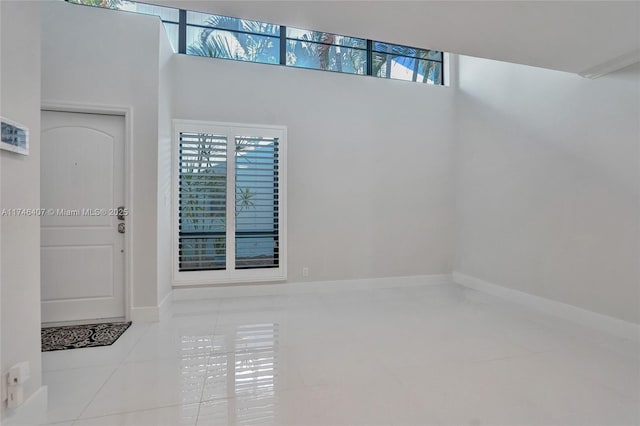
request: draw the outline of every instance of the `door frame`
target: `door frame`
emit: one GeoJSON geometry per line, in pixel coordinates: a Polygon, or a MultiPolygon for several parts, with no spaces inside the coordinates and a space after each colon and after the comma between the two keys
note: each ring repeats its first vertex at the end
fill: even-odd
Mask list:
{"type": "MultiPolygon", "coordinates": [[[[131,208],[133,200],[133,190],[132,147],[131,142],[133,139],[133,107],[108,105],[104,104],[94,104],[70,102],[50,100],[42,100],[40,111],[96,114],[116,116],[124,117],[125,124],[124,145],[124,194],[125,204],[131,213],[129,217],[133,218],[133,212],[131,208]]],[[[124,259],[124,305],[125,321],[131,321],[132,311],[132,291],[133,269],[132,255],[133,243],[132,239],[133,231],[133,220],[130,219],[126,225],[126,231],[124,235],[125,258],[124,259]]]]}

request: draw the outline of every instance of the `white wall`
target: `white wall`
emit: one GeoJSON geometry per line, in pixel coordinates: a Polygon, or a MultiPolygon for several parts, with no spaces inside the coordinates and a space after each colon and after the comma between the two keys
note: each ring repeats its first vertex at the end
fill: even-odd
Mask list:
{"type": "MultiPolygon", "coordinates": [[[[22,208],[40,208],[40,107],[40,6],[37,2],[1,1],[0,6],[1,23],[0,48],[1,75],[0,86],[0,114],[28,126],[30,133],[30,156],[24,156],[0,150],[1,189],[0,200],[0,209],[22,208]]],[[[0,353],[3,390],[5,386],[7,369],[19,361],[29,361],[31,369],[31,378],[25,387],[25,398],[31,396],[41,385],[40,320],[40,217],[21,217],[1,216],[1,231],[0,293],[1,305],[0,353]]],[[[9,415],[3,402],[0,410],[2,419],[9,415]]]]}
{"type": "Polygon", "coordinates": [[[159,63],[158,130],[158,187],[157,210],[158,214],[157,235],[158,301],[159,305],[171,291],[172,261],[171,207],[171,152],[173,105],[173,71],[172,67],[174,55],[163,25],[159,27],[159,63]]]}
{"type": "Polygon", "coordinates": [[[452,129],[454,90],[447,87],[437,87],[351,75],[179,55],[175,59],[174,112],[176,118],[186,119],[288,125],[288,281],[341,279],[449,273],[452,253],[452,129]],[[302,267],[310,268],[309,278],[302,278],[302,267]]]}
{"type": "Polygon", "coordinates": [[[130,212],[128,229],[132,230],[133,248],[132,258],[133,272],[133,307],[156,307],[158,302],[157,235],[158,177],[159,61],[160,20],[156,17],[69,4],[64,2],[44,2],[43,7],[42,34],[42,100],[47,101],[66,102],[133,107],[132,167],[133,171],[133,204],[129,206],[130,212]]]}
{"type": "Polygon", "coordinates": [[[493,283],[636,323],[640,323],[640,106],[640,65],[634,66],[596,80],[587,80],[571,74],[461,56],[457,124],[456,180],[456,247],[455,270],[493,283]]]}

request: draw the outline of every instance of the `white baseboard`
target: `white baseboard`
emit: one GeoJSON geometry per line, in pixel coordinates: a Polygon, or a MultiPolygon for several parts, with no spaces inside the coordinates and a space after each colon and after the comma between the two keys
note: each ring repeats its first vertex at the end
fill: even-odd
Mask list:
{"type": "Polygon", "coordinates": [[[454,283],[486,293],[526,306],[531,309],[553,316],[557,317],[588,327],[596,329],[624,338],[640,342],[640,325],[632,323],[571,305],[500,286],[459,272],[453,271],[452,278],[454,283]]]}
{"type": "Polygon", "coordinates": [[[412,286],[446,284],[451,282],[451,277],[448,273],[437,275],[427,275],[400,277],[394,277],[329,281],[278,283],[280,284],[225,285],[190,287],[174,287],[173,294],[173,300],[193,300],[210,298],[256,296],[335,292],[361,290],[375,288],[388,288],[412,286]]]}
{"type": "Polygon", "coordinates": [[[159,317],[162,318],[168,311],[170,307],[173,300],[173,290],[170,290],[165,296],[160,303],[158,308],[159,312],[159,317]]]}
{"type": "Polygon", "coordinates": [[[148,306],[146,307],[132,307],[131,310],[130,320],[133,322],[158,322],[160,318],[160,310],[158,306],[148,306]]]}
{"type": "Polygon", "coordinates": [[[133,307],[131,310],[130,320],[133,322],[158,322],[164,313],[166,313],[170,306],[173,299],[173,293],[171,290],[161,301],[158,306],[133,307]]]}
{"type": "Polygon", "coordinates": [[[13,410],[7,410],[5,415],[0,421],[3,426],[31,426],[45,423],[46,421],[48,398],[48,390],[47,386],[42,386],[37,390],[20,406],[13,410]]]}

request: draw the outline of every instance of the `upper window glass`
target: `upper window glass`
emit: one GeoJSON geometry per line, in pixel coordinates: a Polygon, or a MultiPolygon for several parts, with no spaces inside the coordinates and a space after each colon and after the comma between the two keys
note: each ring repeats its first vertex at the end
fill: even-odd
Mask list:
{"type": "Polygon", "coordinates": [[[224,16],[207,14],[191,11],[187,11],[187,24],[229,30],[237,32],[244,32],[268,35],[279,37],[279,25],[224,16]]]}
{"type": "Polygon", "coordinates": [[[177,24],[179,20],[179,10],[171,8],[159,6],[136,2],[122,1],[120,9],[134,12],[158,16],[160,17],[162,21],[168,21],[173,22],[177,24]]]}
{"type": "Polygon", "coordinates": [[[280,51],[279,44],[280,26],[261,22],[216,15],[187,11],[187,53],[193,55],[274,64],[280,63],[280,51]]]}
{"type": "Polygon", "coordinates": [[[289,27],[287,27],[287,38],[290,39],[304,41],[325,43],[348,47],[360,48],[361,49],[366,49],[366,40],[364,39],[346,36],[323,32],[313,31],[289,27]]]}
{"type": "Polygon", "coordinates": [[[286,65],[307,68],[356,74],[366,74],[366,59],[367,55],[366,48],[367,44],[365,39],[351,37],[322,32],[305,30],[296,28],[287,27],[286,54],[286,65]]]}
{"type": "Polygon", "coordinates": [[[379,77],[396,79],[433,84],[442,84],[442,71],[443,57],[442,52],[416,48],[374,41],[372,44],[372,75],[379,77]]]}
{"type": "Polygon", "coordinates": [[[179,9],[172,8],[137,2],[125,0],[67,0],[68,2],[85,5],[106,8],[121,10],[152,15],[159,16],[164,21],[170,21],[178,23],[179,19],[179,9]]]}

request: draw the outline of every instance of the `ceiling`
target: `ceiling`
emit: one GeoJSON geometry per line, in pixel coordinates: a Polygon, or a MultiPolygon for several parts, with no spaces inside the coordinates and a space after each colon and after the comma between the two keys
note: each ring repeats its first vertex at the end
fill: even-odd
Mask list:
{"type": "Polygon", "coordinates": [[[619,2],[615,1],[352,1],[237,1],[159,0],[150,2],[188,9],[361,37],[455,53],[576,73],[593,78],[640,61],[640,1],[619,2]]]}

